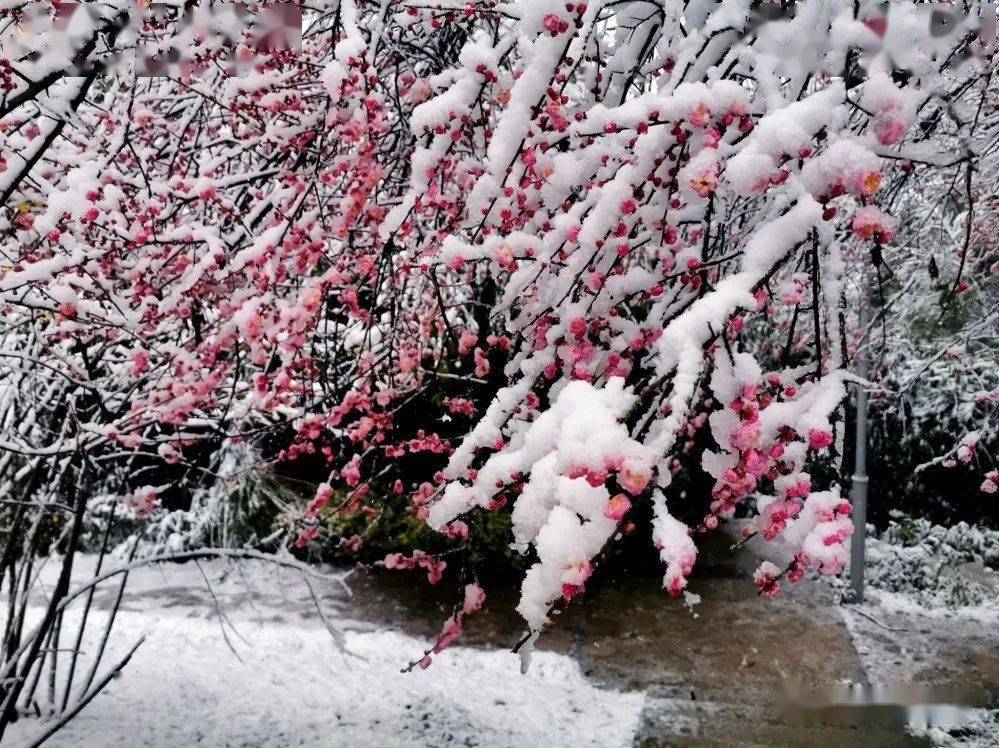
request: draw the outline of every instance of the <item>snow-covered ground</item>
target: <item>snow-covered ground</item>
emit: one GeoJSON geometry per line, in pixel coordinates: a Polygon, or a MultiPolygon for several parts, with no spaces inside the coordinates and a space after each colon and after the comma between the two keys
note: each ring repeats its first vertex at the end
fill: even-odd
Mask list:
{"type": "MultiPolygon", "coordinates": [[[[999,600],[980,594],[994,582],[974,556],[954,556],[962,574],[974,573],[973,585],[952,581],[951,565],[935,564],[941,545],[924,559],[933,573],[908,573],[923,555],[888,538],[872,541],[872,585],[865,606],[835,606],[829,588],[815,579],[789,589],[790,599],[763,604],[747,582],[744,599],[712,589],[742,590],[742,580],[704,580],[705,603],[698,620],[671,608],[653,581],[646,591],[639,585],[623,599],[603,595],[586,603],[603,611],[587,622],[588,655],[538,651],[527,675],[519,674],[519,658],[505,649],[460,646],[436,656],[430,670],[399,671],[423,653],[429,638],[393,625],[414,616],[382,616],[346,598],[340,585],[317,578],[310,592],[300,572],[258,562],[203,562],[145,567],[132,573],[104,666],[114,663],[142,635],[147,638],[119,677],[47,744],[55,746],[126,746],[254,745],[350,745],[627,746],[648,737],[703,736],[706,727],[739,714],[752,721],[721,733],[742,736],[747,725],[758,727],[754,745],[803,745],[792,740],[835,739],[821,730],[779,724],[763,702],[754,706],[741,701],[746,693],[723,688],[751,676],[760,692],[781,687],[780,674],[765,678],[763,661],[750,671],[717,671],[726,662],[738,662],[739,641],[749,652],[766,652],[767,631],[799,626],[786,617],[794,610],[825,632],[820,640],[845,670],[830,666],[815,675],[821,683],[836,683],[842,677],[871,686],[910,684],[969,684],[987,690],[995,685],[999,660],[999,600]],[[730,629],[717,625],[735,606],[752,608],[763,642],[747,629],[732,643],[730,629]],[[732,648],[734,658],[695,658],[699,673],[684,673],[685,650],[732,648]],[[976,604],[948,608],[933,603],[954,599],[954,590],[974,591],[976,604]],[[344,638],[339,644],[325,627],[316,604],[344,638]],[[663,695],[663,672],[684,686],[663,695]],[[687,698],[705,683],[717,684],[712,695],[687,698]],[[633,643],[643,641],[648,657],[638,657],[633,643]],[[939,579],[949,592],[944,598],[930,579],[939,579]],[[619,671],[627,678],[603,677],[619,671]]],[[[937,745],[999,746],[999,717],[995,710],[954,710],[921,729],[919,707],[902,721],[937,745]]],[[[4,738],[12,745],[27,745],[47,728],[43,720],[23,719],[4,738]]],[[[99,617],[107,615],[116,591],[110,586],[94,598],[99,617]]],[[[92,629],[83,645],[85,662],[101,631],[92,629]]],[[[84,557],[74,576],[88,578],[94,559],[84,557]]],[[[430,611],[424,629],[440,623],[430,611]]],[[[45,573],[51,585],[55,565],[45,573]]]]}
{"type": "MultiPolygon", "coordinates": [[[[549,652],[537,652],[527,676],[519,673],[519,657],[507,651],[456,647],[435,658],[432,668],[402,674],[399,669],[424,650],[426,642],[398,632],[361,630],[365,625],[344,620],[346,652],[341,651],[321,622],[305,618],[307,592],[293,576],[255,569],[217,583],[219,564],[204,564],[229,626],[199,596],[185,598],[181,589],[205,590],[200,572],[191,564],[133,571],[128,601],[115,626],[114,650],[103,659],[110,664],[142,635],[148,637],[119,677],[46,745],[96,748],[106,746],[217,746],[358,745],[629,746],[645,701],[642,694],[600,689],[588,683],[573,658],[549,652]],[[256,576],[254,595],[239,594],[249,576],[256,576]],[[271,594],[257,594],[269,586],[271,594]]],[[[17,722],[9,733],[10,745],[27,744],[46,727],[35,719],[17,722]]],[[[95,644],[91,636],[83,643],[85,652],[95,644]]],[[[336,623],[336,609],[326,613],[336,623]]]]}

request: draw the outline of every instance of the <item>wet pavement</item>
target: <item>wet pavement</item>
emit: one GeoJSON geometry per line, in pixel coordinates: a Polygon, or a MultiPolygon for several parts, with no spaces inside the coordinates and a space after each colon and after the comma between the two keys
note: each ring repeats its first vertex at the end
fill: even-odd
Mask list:
{"type": "MultiPolygon", "coordinates": [[[[658,579],[649,577],[605,579],[558,619],[556,627],[541,638],[537,647],[574,656],[587,676],[601,686],[647,693],[647,699],[635,745],[662,746],[928,746],[930,740],[907,733],[905,725],[920,722],[958,726],[971,714],[962,705],[995,707],[999,681],[999,633],[978,622],[943,616],[923,618],[908,611],[890,615],[878,609],[876,623],[835,603],[835,592],[821,580],[786,587],[775,601],[758,596],[749,576],[757,561],[749,554],[732,556],[723,537],[705,552],[706,560],[689,588],[702,599],[692,610],[663,593],[658,579]],[[892,703],[840,704],[844,684],[893,684],[910,682],[931,684],[959,697],[961,706],[945,704],[927,712],[892,703]],[[788,696],[810,688],[811,700],[801,704],[788,696]]],[[[431,591],[407,574],[363,573],[352,580],[355,616],[432,640],[453,602],[453,593],[443,588],[431,591]]],[[[516,590],[492,590],[485,608],[468,622],[462,644],[488,647],[514,643],[524,630],[515,612],[516,590]]],[[[866,691],[854,700],[873,701],[866,691]]]]}

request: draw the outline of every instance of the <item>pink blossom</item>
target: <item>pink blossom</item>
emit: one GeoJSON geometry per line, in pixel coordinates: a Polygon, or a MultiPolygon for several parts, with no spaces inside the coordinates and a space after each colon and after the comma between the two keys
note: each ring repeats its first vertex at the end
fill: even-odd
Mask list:
{"type": "Polygon", "coordinates": [[[746,422],[741,424],[739,428],[732,432],[729,437],[729,442],[732,447],[741,452],[746,451],[756,446],[761,437],[760,429],[758,424],[754,422],[746,422]]]}
{"type": "Polygon", "coordinates": [[[407,569],[412,567],[408,560],[402,553],[389,553],[383,561],[385,568],[390,570],[399,569],[407,569]]]}
{"type": "Polygon", "coordinates": [[[310,525],[301,529],[294,543],[295,548],[304,548],[313,540],[319,536],[319,525],[310,525]]]}
{"type": "Polygon", "coordinates": [[[774,563],[767,561],[763,561],[754,573],[753,580],[761,594],[771,599],[775,598],[778,594],[780,590],[780,583],[777,581],[781,573],[779,568],[774,563]]]}
{"type": "Polygon", "coordinates": [[[547,13],[543,20],[543,28],[550,33],[553,37],[568,30],[568,23],[561,19],[555,13],[547,13]]]}
{"type": "Polygon", "coordinates": [[[787,489],[786,494],[787,498],[806,498],[811,492],[812,488],[810,480],[807,478],[801,478],[787,489]]]}
{"type": "Polygon", "coordinates": [[[581,339],[585,336],[587,328],[587,322],[585,318],[581,317],[576,317],[569,323],[569,331],[578,338],[581,339]]]}
{"type": "Polygon", "coordinates": [[[879,113],[874,120],[874,132],[879,142],[883,145],[893,145],[899,142],[903,137],[907,130],[906,122],[890,113],[886,114],[879,113]]]}
{"type": "Polygon", "coordinates": [[[702,103],[697,105],[690,116],[690,122],[697,127],[701,128],[706,127],[710,120],[711,114],[709,108],[704,104],[702,103]]]}
{"type": "Polygon", "coordinates": [[[590,469],[585,473],[586,480],[592,487],[599,487],[605,484],[607,477],[607,471],[603,469],[590,469]]]}
{"type": "Polygon", "coordinates": [[[707,197],[717,188],[718,180],[713,170],[709,169],[704,169],[690,179],[690,187],[702,198],[707,197]]]}
{"type": "Polygon", "coordinates": [[[819,450],[829,446],[833,443],[834,437],[830,431],[818,429],[812,429],[808,431],[809,441],[809,447],[814,450],[819,450]]]}
{"type": "Polygon", "coordinates": [[[425,564],[428,574],[428,580],[431,585],[436,585],[442,577],[443,573],[447,566],[447,562],[441,561],[435,563],[431,561],[425,564]]]}
{"type": "Polygon", "coordinates": [[[857,210],[852,221],[853,232],[862,239],[876,238],[883,243],[890,243],[894,237],[895,221],[891,217],[872,206],[867,206],[857,210]]]}
{"type": "Polygon", "coordinates": [[[76,303],[67,301],[60,304],[57,311],[60,318],[66,320],[75,320],[78,314],[76,303]]]}
{"type": "Polygon", "coordinates": [[[131,354],[132,363],[131,372],[133,376],[138,376],[148,371],[149,371],[149,358],[147,352],[138,349],[131,354]]]}
{"type": "Polygon", "coordinates": [[[333,492],[331,486],[327,483],[322,483],[318,488],[315,496],[309,504],[303,516],[308,520],[315,519],[321,509],[325,507],[331,497],[333,492]]]}
{"type": "Polygon", "coordinates": [[[474,614],[481,608],[485,601],[486,595],[483,589],[477,584],[472,583],[466,585],[464,589],[463,614],[468,615],[474,614]]]}
{"type": "Polygon", "coordinates": [[[459,342],[458,350],[461,355],[466,355],[472,351],[478,340],[478,336],[476,332],[472,330],[465,330],[460,337],[459,342]]]}
{"type": "Polygon", "coordinates": [[[859,175],[856,180],[855,185],[858,194],[865,196],[872,196],[879,190],[882,180],[882,176],[880,172],[873,171],[859,175]]]}
{"type": "Polygon", "coordinates": [[[461,520],[455,520],[444,527],[443,533],[446,537],[454,539],[467,540],[469,536],[469,529],[467,524],[461,520]]]}
{"type": "Polygon", "coordinates": [[[138,517],[146,517],[157,507],[159,502],[157,494],[157,489],[151,486],[145,486],[136,490],[128,499],[128,503],[133,509],[138,517]]]}
{"type": "Polygon", "coordinates": [[[513,249],[509,244],[503,242],[497,249],[495,253],[495,259],[500,267],[510,270],[515,270],[517,266],[513,249]]]}
{"type": "Polygon", "coordinates": [[[488,358],[483,350],[477,347],[474,351],[475,372],[475,376],[481,378],[486,377],[490,371],[490,364],[488,358]]]}
{"type": "Polygon", "coordinates": [[[744,455],[746,471],[754,476],[759,477],[765,473],[769,465],[768,459],[762,454],[755,449],[751,449],[744,455]]]}
{"type": "Polygon", "coordinates": [[[341,549],[355,553],[357,553],[362,549],[364,542],[360,536],[356,534],[348,538],[344,537],[341,538],[338,545],[341,549]]]}
{"type": "Polygon", "coordinates": [[[624,493],[617,494],[608,501],[603,512],[604,516],[618,523],[626,514],[631,506],[631,502],[624,493]]]}
{"type": "Polygon", "coordinates": [[[360,456],[355,455],[342,470],[341,474],[348,486],[355,487],[360,483],[361,474],[360,469],[361,461],[360,456]]]}
{"type": "Polygon", "coordinates": [[[436,653],[440,653],[460,638],[462,631],[462,622],[460,614],[448,619],[438,637],[432,652],[436,653]]]}
{"type": "Polygon", "coordinates": [[[639,460],[628,458],[624,463],[622,468],[617,477],[618,483],[627,491],[633,495],[637,495],[643,492],[651,479],[651,471],[648,465],[639,460]]]}
{"type": "Polygon", "coordinates": [[[679,597],[687,587],[687,579],[683,576],[678,575],[672,577],[669,581],[666,588],[670,597],[679,597]]]}

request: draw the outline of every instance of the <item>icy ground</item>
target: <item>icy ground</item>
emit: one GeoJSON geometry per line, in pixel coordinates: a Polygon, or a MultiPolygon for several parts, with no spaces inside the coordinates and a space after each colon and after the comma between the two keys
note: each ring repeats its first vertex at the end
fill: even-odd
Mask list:
{"type": "MultiPolygon", "coordinates": [[[[458,647],[439,657],[429,670],[401,674],[400,668],[423,651],[427,642],[398,632],[364,630],[363,623],[338,620],[337,605],[324,599],[327,617],[345,628],[346,651],[342,653],[320,621],[306,615],[315,607],[296,573],[276,575],[254,564],[220,582],[222,564],[202,563],[225,618],[215,615],[212,601],[202,599],[205,582],[194,563],[133,571],[124,611],[119,613],[114,635],[115,647],[103,660],[110,664],[143,634],[147,637],[121,675],[46,746],[277,746],[300,745],[358,746],[469,745],[508,746],[627,746],[636,729],[645,696],[594,687],[584,678],[577,663],[565,655],[539,651],[527,676],[519,674],[519,658],[509,652],[458,647]]],[[[45,726],[32,718],[14,724],[10,745],[28,744],[45,726]]],[[[93,636],[84,643],[84,651],[94,646],[93,636]]],[[[111,592],[97,600],[105,608],[111,592]]]]}

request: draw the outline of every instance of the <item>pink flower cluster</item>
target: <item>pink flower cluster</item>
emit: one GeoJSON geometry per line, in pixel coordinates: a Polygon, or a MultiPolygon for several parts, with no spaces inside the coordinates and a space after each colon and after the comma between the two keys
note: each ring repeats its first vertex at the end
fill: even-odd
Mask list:
{"type": "Polygon", "coordinates": [[[735,467],[726,468],[712,491],[711,514],[705,518],[704,525],[708,530],[718,526],[718,518],[731,516],[742,499],[755,489],[760,479],[765,477],[773,480],[784,466],[780,460],[784,453],[784,444],[795,438],[795,433],[790,429],[783,430],[779,441],[766,448],[761,446],[762,433],[760,423],[760,411],[773,401],[774,395],[755,384],[745,384],[738,396],[728,404],[728,408],[739,414],[739,425],[729,433],[728,444],[738,455],[738,462],[735,467]]]}
{"type": "Polygon", "coordinates": [[[584,591],[586,582],[592,574],[593,570],[592,564],[587,560],[581,560],[564,566],[563,572],[562,596],[567,603],[584,591]]]}
{"type": "Polygon", "coordinates": [[[999,489],[999,471],[994,470],[987,473],[980,487],[981,491],[988,494],[995,494],[999,489]]]}
{"type": "Polygon", "coordinates": [[[447,562],[439,560],[423,551],[415,550],[411,556],[407,557],[401,553],[388,554],[382,563],[386,569],[395,570],[411,570],[417,568],[426,569],[429,583],[434,586],[441,580],[443,573],[447,567],[447,562]]]}
{"type": "Polygon", "coordinates": [[[475,613],[481,608],[485,601],[486,595],[484,591],[477,583],[465,584],[461,607],[445,623],[432,649],[418,662],[421,668],[426,669],[433,663],[431,654],[438,654],[458,640],[462,634],[464,617],[475,613]]]}
{"type": "Polygon", "coordinates": [[[776,598],[781,588],[779,580],[782,575],[780,568],[770,561],[763,561],[754,572],[753,579],[755,585],[761,594],[771,599],[776,598]]]}
{"type": "Polygon", "coordinates": [[[608,502],[603,512],[604,516],[616,522],[620,522],[631,507],[631,501],[625,494],[619,493],[612,497],[608,502]]]}
{"type": "Polygon", "coordinates": [[[158,494],[157,489],[151,486],[145,486],[136,490],[128,499],[128,504],[134,511],[137,517],[147,517],[159,504],[158,494]]]}
{"type": "Polygon", "coordinates": [[[860,208],[855,212],[852,223],[852,230],[860,239],[873,239],[886,244],[893,240],[896,226],[894,219],[874,206],[865,206],[860,208]]]}
{"type": "Polygon", "coordinates": [[[878,110],[873,119],[873,129],[878,142],[883,145],[894,145],[901,141],[908,129],[908,125],[903,114],[901,105],[897,102],[888,102],[878,110]]]}
{"type": "Polygon", "coordinates": [[[552,37],[556,37],[561,34],[565,33],[569,28],[569,24],[554,13],[547,13],[543,20],[543,27],[552,37]]]}
{"type": "Polygon", "coordinates": [[[568,477],[573,478],[584,477],[591,486],[598,487],[605,485],[610,474],[615,472],[618,485],[633,496],[641,494],[648,485],[651,478],[651,468],[643,461],[633,457],[618,457],[606,460],[602,468],[593,468],[585,466],[578,466],[571,469],[568,473],[568,477]]]}

